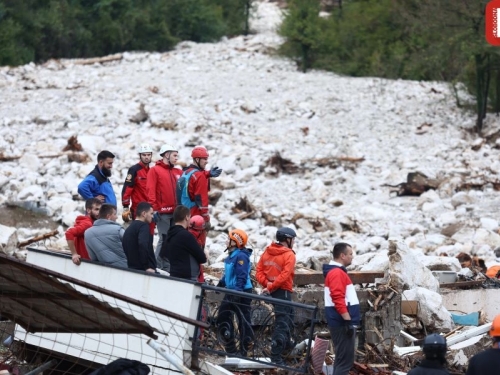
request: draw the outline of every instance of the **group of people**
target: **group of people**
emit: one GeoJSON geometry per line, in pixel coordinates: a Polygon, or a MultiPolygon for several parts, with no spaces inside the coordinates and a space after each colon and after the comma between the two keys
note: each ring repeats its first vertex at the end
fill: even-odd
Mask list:
{"type": "Polygon", "coordinates": [[[209,154],[204,146],[194,146],[191,155],[193,163],[183,170],[176,167],[178,152],[174,146],[165,143],[160,149],[159,154],[161,158],[150,168],[154,149],[149,144],[143,144],[138,148],[139,162],[129,168],[123,187],[121,195],[123,210],[122,217],[125,222],[133,221],[126,231],[117,222],[117,201],[110,179],[115,155],[106,149],[97,155],[97,164],[78,186],[78,192],[86,201],[86,214],[78,217],[74,226],[65,233],[74,264],[80,265],[81,259],[90,259],[121,267],[127,267],[152,272],[158,268],[170,272],[169,258],[166,254],[166,243],[170,230],[174,223],[174,209],[181,205],[187,206],[192,225],[186,225],[195,236],[197,241],[203,250],[206,240],[206,232],[210,227],[210,217],[208,211],[208,193],[210,189],[210,178],[219,176],[223,171],[216,167],[206,171],[209,154]],[[153,257],[149,254],[152,247],[155,226],[159,237],[153,257]],[[145,234],[147,227],[149,235],[145,234]]]}
{"type": "MultiPolygon", "coordinates": [[[[161,158],[151,169],[152,149],[149,145],[141,145],[139,152],[140,161],[128,170],[122,192],[123,218],[126,222],[133,220],[126,230],[117,223],[116,199],[109,179],[115,155],[108,151],[99,152],[97,165],[79,185],[78,191],[86,200],[85,206],[86,214],[76,218],[75,225],[67,230],[66,237],[75,264],[79,266],[81,259],[92,259],[109,265],[151,272],[164,268],[174,277],[204,282],[203,265],[208,259],[204,251],[207,230],[211,229],[208,207],[208,192],[210,188],[210,178],[219,176],[223,170],[216,167],[205,171],[209,155],[204,146],[196,146],[192,151],[192,164],[183,170],[176,168],[178,153],[174,146],[166,144],[159,149],[161,158]],[[153,250],[153,237],[155,225],[159,235],[158,246],[153,250]]],[[[226,246],[227,256],[224,261],[224,272],[217,286],[240,292],[226,294],[220,306],[216,320],[218,337],[228,354],[246,356],[254,340],[251,319],[251,293],[255,290],[250,277],[252,249],[247,247],[248,235],[243,229],[229,230],[226,246]],[[237,319],[240,334],[238,347],[234,329],[234,315],[237,319]]],[[[353,260],[353,249],[348,243],[337,243],[332,250],[333,261],[323,266],[325,313],[335,352],[334,375],[347,375],[354,364],[356,331],[361,322],[359,299],[346,270],[353,260]]],[[[296,233],[292,228],[284,227],[276,231],[276,240],[266,247],[256,266],[256,279],[262,288],[262,293],[278,300],[291,301],[296,258],[294,248],[296,233]]],[[[271,339],[271,362],[285,366],[283,354],[292,344],[291,338],[294,322],[294,311],[290,304],[276,302],[274,306],[275,323],[271,339]]],[[[448,374],[445,365],[446,341],[441,335],[429,335],[424,341],[425,360],[408,374],[448,374]]],[[[500,315],[493,323],[490,333],[493,339],[492,349],[471,359],[466,375],[491,375],[500,368],[500,315]]]]}

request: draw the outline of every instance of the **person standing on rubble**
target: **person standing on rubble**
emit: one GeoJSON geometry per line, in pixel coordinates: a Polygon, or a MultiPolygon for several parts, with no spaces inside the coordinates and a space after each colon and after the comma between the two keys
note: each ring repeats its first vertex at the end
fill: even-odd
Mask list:
{"type": "Polygon", "coordinates": [[[152,147],[148,144],[141,144],[138,151],[140,162],[129,168],[122,190],[122,204],[123,208],[122,217],[125,222],[136,219],[136,213],[137,207],[140,202],[147,202],[147,193],[146,189],[147,183],[147,178],[152,157],[152,147]]]}
{"type": "Polygon", "coordinates": [[[490,329],[489,334],[492,339],[492,344],[491,348],[485,350],[475,355],[470,359],[466,374],[467,375],[498,375],[500,372],[500,315],[497,315],[493,321],[490,329]]]}
{"type": "Polygon", "coordinates": [[[334,370],[334,375],[347,375],[354,364],[356,331],[360,323],[360,309],[359,300],[354,286],[347,273],[346,267],[351,264],[353,257],[353,251],[351,246],[346,243],[336,243],[332,251],[333,259],[329,264],[323,264],[323,271],[325,278],[324,300],[325,306],[325,313],[334,346],[335,355],[334,370]]]}
{"type": "Polygon", "coordinates": [[[97,159],[98,162],[94,169],[86,176],[78,186],[78,193],[85,199],[97,198],[103,203],[111,204],[116,206],[116,197],[111,183],[109,179],[112,173],[112,169],[115,155],[109,151],[103,150],[98,154],[97,159]]]}
{"type": "Polygon", "coordinates": [[[422,348],[425,356],[425,359],[420,362],[417,366],[408,373],[408,375],[450,375],[450,373],[445,369],[446,361],[445,357],[447,349],[446,339],[442,336],[438,334],[431,334],[425,337],[422,348]]]}
{"type": "MultiPolygon", "coordinates": [[[[269,245],[260,258],[256,268],[256,279],[263,287],[262,294],[269,294],[274,298],[291,302],[293,289],[293,282],[296,258],[293,248],[296,236],[295,232],[292,228],[282,227],[276,233],[276,242],[269,245]]],[[[282,353],[290,344],[291,333],[293,329],[294,315],[294,311],[292,307],[286,305],[274,304],[275,320],[275,328],[272,336],[271,357],[271,361],[278,365],[286,365],[282,357],[282,353]]]]}
{"type": "MultiPolygon", "coordinates": [[[[254,338],[251,322],[251,303],[252,299],[240,296],[226,294],[220,306],[216,320],[218,337],[224,345],[227,354],[238,354],[245,357],[250,349],[254,338]],[[235,331],[233,323],[233,316],[237,318],[240,335],[240,346],[238,349],[235,343],[235,331]]],[[[241,292],[252,293],[253,287],[250,277],[252,249],[246,248],[248,237],[247,233],[240,229],[229,230],[226,250],[228,251],[228,256],[224,261],[224,273],[217,286],[241,292]]]]}
{"type": "Polygon", "coordinates": [[[158,231],[159,239],[155,251],[155,255],[157,263],[157,268],[170,272],[170,264],[159,256],[161,249],[171,225],[174,210],[176,206],[176,187],[178,179],[182,174],[182,170],[175,167],[178,159],[178,153],[177,148],[169,144],[165,144],[161,146],[159,153],[162,158],[149,170],[147,181],[147,193],[148,197],[147,201],[153,206],[154,214],[154,218],[158,231]]]}

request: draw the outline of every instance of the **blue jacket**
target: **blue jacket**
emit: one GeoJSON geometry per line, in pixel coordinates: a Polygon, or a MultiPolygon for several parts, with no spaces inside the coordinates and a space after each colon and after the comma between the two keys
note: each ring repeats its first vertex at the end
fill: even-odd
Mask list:
{"type": "Polygon", "coordinates": [[[329,327],[336,327],[348,325],[355,325],[359,326],[361,321],[359,300],[356,293],[354,286],[347,273],[347,269],[340,264],[335,262],[323,265],[323,271],[325,278],[325,288],[324,293],[325,311],[329,327]],[[348,312],[352,321],[345,321],[341,314],[348,312]]]}
{"type": "Polygon", "coordinates": [[[111,183],[109,179],[105,176],[102,173],[98,166],[96,165],[93,171],[88,174],[85,178],[78,186],[78,192],[85,200],[89,199],[94,198],[99,195],[103,195],[105,198],[105,203],[112,204],[116,206],[117,202],[115,194],[111,183]]]}
{"type": "Polygon", "coordinates": [[[226,288],[241,291],[248,289],[252,289],[252,284],[250,278],[250,272],[251,266],[250,257],[252,253],[252,249],[235,249],[225,260],[225,269],[224,274],[221,280],[221,286],[225,286],[226,288]]]}

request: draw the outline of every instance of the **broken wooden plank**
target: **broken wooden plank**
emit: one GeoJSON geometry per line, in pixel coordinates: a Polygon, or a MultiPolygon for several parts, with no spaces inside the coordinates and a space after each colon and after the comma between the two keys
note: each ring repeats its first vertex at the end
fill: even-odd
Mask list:
{"type": "Polygon", "coordinates": [[[405,300],[401,302],[401,314],[411,316],[416,316],[418,312],[418,301],[406,300],[405,300]]]}
{"type": "MultiPolygon", "coordinates": [[[[312,271],[307,273],[296,273],[294,279],[294,284],[297,286],[302,286],[312,284],[324,284],[324,277],[323,272],[317,271],[312,271]]],[[[384,272],[360,271],[354,271],[352,272],[348,272],[348,274],[351,279],[353,284],[357,284],[374,283],[376,278],[384,278],[384,272]]]]}

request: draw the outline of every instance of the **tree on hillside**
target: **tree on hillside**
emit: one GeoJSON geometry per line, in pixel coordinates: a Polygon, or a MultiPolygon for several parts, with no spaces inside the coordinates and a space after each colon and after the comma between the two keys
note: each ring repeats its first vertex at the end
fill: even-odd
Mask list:
{"type": "Polygon", "coordinates": [[[313,58],[321,38],[321,25],[323,20],[319,16],[320,8],[320,4],[319,0],[290,0],[288,4],[287,15],[282,24],[279,31],[281,35],[285,37],[286,41],[281,50],[286,54],[296,57],[300,68],[304,73],[311,67],[313,58]]]}
{"type": "Polygon", "coordinates": [[[444,79],[450,81],[464,81],[476,98],[476,130],[480,133],[483,127],[483,123],[488,107],[488,98],[493,103],[496,111],[500,111],[500,77],[499,73],[500,61],[499,56],[495,48],[486,43],[484,32],[484,20],[485,8],[489,0],[397,0],[399,7],[399,12],[411,31],[412,35],[422,35],[425,41],[418,52],[424,58],[414,62],[427,65],[430,75],[437,73],[434,79],[444,79]]]}

